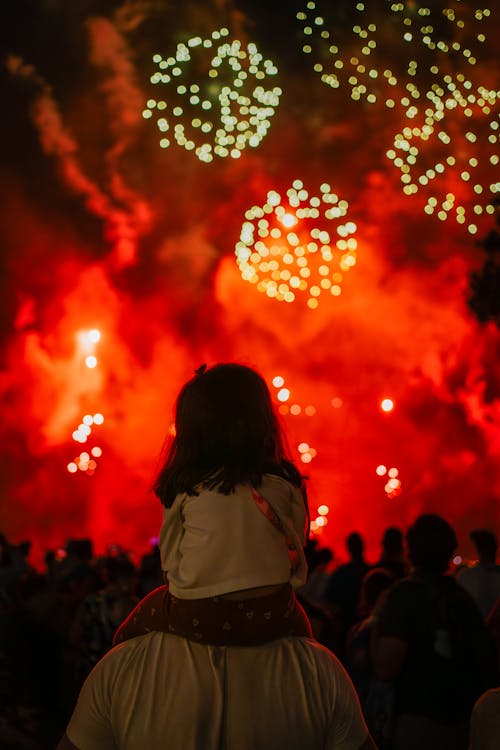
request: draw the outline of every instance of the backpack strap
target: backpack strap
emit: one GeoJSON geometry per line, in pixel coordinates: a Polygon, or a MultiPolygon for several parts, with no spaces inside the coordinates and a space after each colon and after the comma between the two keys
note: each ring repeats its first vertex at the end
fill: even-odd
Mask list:
{"type": "Polygon", "coordinates": [[[286,547],[292,573],[298,569],[300,562],[300,555],[296,546],[288,534],[282,522],[275,511],[270,504],[255,488],[251,487],[252,498],[258,508],[280,533],[284,535],[286,547]]]}

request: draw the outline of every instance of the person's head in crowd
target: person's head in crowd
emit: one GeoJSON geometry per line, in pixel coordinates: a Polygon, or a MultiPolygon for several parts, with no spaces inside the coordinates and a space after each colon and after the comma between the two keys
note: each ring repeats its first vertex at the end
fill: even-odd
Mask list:
{"type": "Polygon", "coordinates": [[[398,527],[388,527],[384,532],[382,539],[382,556],[389,559],[393,559],[402,557],[404,548],[403,541],[403,533],[398,527]]]}
{"type": "Polygon", "coordinates": [[[175,413],[175,434],[168,447],[165,459],[154,484],[154,491],[166,507],[171,506],[177,494],[181,492],[196,494],[196,486],[202,482],[211,487],[220,486],[220,492],[231,494],[237,484],[247,482],[256,487],[260,486],[263,474],[269,472],[282,476],[296,486],[303,484],[300,473],[293,464],[265,381],[257,372],[246,366],[234,363],[219,364],[207,369],[204,365],[196,371],[196,375],[185,384],[177,399],[175,413]]]}
{"type": "Polygon", "coordinates": [[[471,532],[469,536],[477,551],[479,562],[483,564],[495,564],[498,546],[498,541],[496,535],[492,531],[485,529],[476,529],[471,532]]]}
{"type": "Polygon", "coordinates": [[[3,533],[0,533],[0,567],[9,567],[11,563],[11,548],[6,537],[3,533]]]}
{"type": "Polygon", "coordinates": [[[105,586],[116,583],[128,587],[135,582],[136,572],[135,566],[129,558],[124,554],[117,555],[109,554],[97,560],[97,569],[101,583],[105,586]]]}
{"type": "Polygon", "coordinates": [[[93,558],[93,543],[91,539],[85,538],[80,539],[71,539],[67,541],[66,548],[67,557],[82,562],[89,563],[93,558]]]}
{"type": "Polygon", "coordinates": [[[362,583],[360,592],[359,607],[360,614],[367,617],[373,610],[381,594],[393,584],[396,578],[385,568],[377,567],[369,571],[364,577],[362,583]]]}
{"type": "Polygon", "coordinates": [[[310,574],[314,570],[325,570],[332,561],[334,556],[332,550],[327,547],[322,547],[314,550],[308,559],[308,565],[310,574]]]}
{"type": "Polygon", "coordinates": [[[441,575],[447,572],[453,554],[457,547],[457,538],[454,530],[448,522],[440,516],[435,514],[423,514],[417,518],[407,531],[406,538],[410,560],[418,573],[441,575]]]}
{"type": "Polygon", "coordinates": [[[346,546],[351,559],[354,561],[359,561],[363,560],[364,552],[364,542],[362,537],[359,532],[354,531],[349,534],[346,540],[346,546]]]}

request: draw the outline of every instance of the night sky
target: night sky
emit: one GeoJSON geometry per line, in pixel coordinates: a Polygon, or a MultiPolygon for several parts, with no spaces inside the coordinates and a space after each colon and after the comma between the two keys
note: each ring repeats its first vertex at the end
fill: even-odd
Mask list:
{"type": "Polygon", "coordinates": [[[292,454],[309,477],[311,516],[327,504],[327,525],[314,532],[342,556],[342,540],[354,528],[365,535],[370,557],[376,556],[382,531],[389,524],[404,527],[424,510],[441,513],[457,527],[462,554],[470,554],[469,529],[498,526],[500,483],[500,331],[494,323],[480,324],[468,309],[469,276],[485,259],[479,242],[495,226],[490,204],[498,187],[499,15],[477,2],[433,2],[430,16],[421,2],[352,2],[264,2],[133,0],[126,2],[18,0],[5,5],[0,32],[2,99],[0,163],[2,393],[0,529],[14,542],[32,539],[35,560],[70,537],[92,536],[98,553],[113,542],[139,556],[158,532],[162,508],[149,490],[179,388],[200,364],[236,360],[256,367],[267,380],[280,407],[292,454]],[[200,143],[215,143],[222,86],[236,90],[228,52],[211,78],[210,61],[218,46],[238,39],[243,54],[240,92],[253,101],[256,86],[278,91],[259,142],[205,164],[195,152],[200,143]],[[334,194],[342,216],[296,219],[292,183],[315,206],[324,194],[334,194]],[[259,209],[243,276],[235,252],[253,206],[259,209]],[[188,100],[179,114],[179,84],[212,105],[207,114],[188,100]],[[316,227],[331,234],[331,253],[310,249],[316,227]],[[251,48],[262,54],[254,68],[277,71],[256,81],[248,67],[251,48]],[[85,442],[73,439],[84,417],[98,415],[85,442]],[[397,469],[398,486],[387,487],[389,474],[377,475],[378,466],[397,469]],[[259,215],[282,233],[257,235],[259,215]],[[200,115],[214,124],[205,136],[191,121],[200,115]],[[152,84],[155,72],[171,73],[176,82],[152,84]],[[297,242],[278,223],[290,213],[297,242]],[[175,62],[180,44],[192,50],[189,62],[175,62]],[[189,148],[175,141],[176,125],[183,125],[189,148]],[[293,301],[279,300],[279,284],[295,292],[293,301]],[[263,210],[271,193],[283,213],[263,210]],[[347,225],[354,241],[346,251],[342,233],[347,225]],[[152,58],[156,53],[167,63],[162,72],[152,58]],[[386,397],[394,401],[392,412],[380,408],[386,397]],[[188,45],[196,36],[213,46],[188,45]],[[259,238],[264,256],[251,244],[259,238]]]}

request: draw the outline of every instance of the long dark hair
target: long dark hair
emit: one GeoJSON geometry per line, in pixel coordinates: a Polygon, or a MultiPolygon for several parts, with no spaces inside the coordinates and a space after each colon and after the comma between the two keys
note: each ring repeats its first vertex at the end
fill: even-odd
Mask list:
{"type": "Polygon", "coordinates": [[[154,491],[166,507],[170,507],[178,493],[197,494],[196,486],[217,487],[225,494],[231,494],[239,483],[249,483],[258,489],[266,472],[283,477],[295,486],[303,488],[303,478],[291,459],[266,383],[256,371],[246,366],[234,363],[222,363],[207,369],[204,365],[196,371],[196,375],[183,386],[177,399],[175,414],[175,435],[166,449],[165,456],[153,487],[154,491]]]}

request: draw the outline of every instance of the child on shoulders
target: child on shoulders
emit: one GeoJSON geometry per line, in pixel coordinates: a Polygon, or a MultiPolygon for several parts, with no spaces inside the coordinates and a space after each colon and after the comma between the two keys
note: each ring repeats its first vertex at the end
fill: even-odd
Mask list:
{"type": "Polygon", "coordinates": [[[309,622],[293,591],[306,582],[307,568],[303,550],[308,530],[308,507],[303,479],[287,455],[286,446],[267,386],[258,373],[246,366],[231,363],[217,365],[209,369],[202,366],[180,392],[176,405],[175,434],[153,488],[165,507],[159,542],[163,570],[168,583],[146,597],[117,631],[114,644],[153,630],[169,632],[198,642],[214,645],[256,645],[287,636],[312,637],[309,622]]]}

